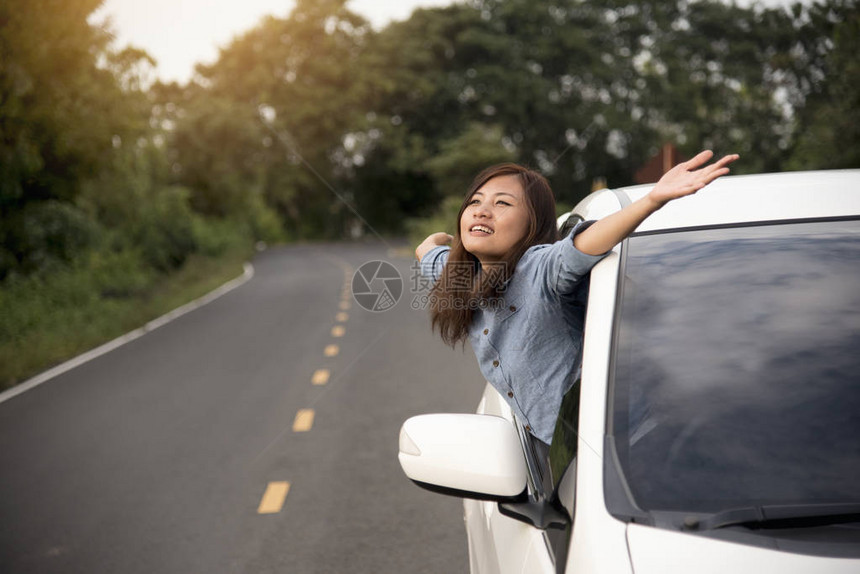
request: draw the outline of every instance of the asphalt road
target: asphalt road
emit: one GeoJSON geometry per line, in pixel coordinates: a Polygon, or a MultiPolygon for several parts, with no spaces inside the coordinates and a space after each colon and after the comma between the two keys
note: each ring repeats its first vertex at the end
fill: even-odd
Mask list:
{"type": "Polygon", "coordinates": [[[255,276],[238,289],[122,347],[0,404],[0,572],[6,573],[377,573],[464,572],[469,570],[461,501],[420,490],[403,475],[396,458],[399,426],[408,416],[428,412],[473,412],[484,386],[471,350],[452,350],[431,334],[427,312],[412,310],[411,258],[407,248],[395,253],[382,243],[290,246],[266,251],[254,259],[255,276]],[[384,312],[367,312],[343,291],[357,268],[373,259],[394,263],[405,282],[400,302],[384,312]],[[293,430],[300,409],[307,412],[301,421],[308,430],[293,430]],[[329,344],[338,346],[337,355],[325,356],[329,344]]]}

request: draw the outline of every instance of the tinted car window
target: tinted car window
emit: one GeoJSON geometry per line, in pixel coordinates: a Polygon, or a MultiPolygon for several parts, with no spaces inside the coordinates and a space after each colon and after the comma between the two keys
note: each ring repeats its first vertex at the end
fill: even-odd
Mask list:
{"type": "Polygon", "coordinates": [[[557,487],[565,471],[577,454],[580,395],[581,381],[578,379],[564,396],[554,431],[553,439],[549,451],[549,459],[550,473],[553,489],[557,487]]]}
{"type": "Polygon", "coordinates": [[[750,505],[860,502],[857,480],[860,472],[860,221],[831,221],[703,230],[634,236],[626,244],[613,357],[610,429],[621,472],[639,509],[706,513],[750,505]]]}

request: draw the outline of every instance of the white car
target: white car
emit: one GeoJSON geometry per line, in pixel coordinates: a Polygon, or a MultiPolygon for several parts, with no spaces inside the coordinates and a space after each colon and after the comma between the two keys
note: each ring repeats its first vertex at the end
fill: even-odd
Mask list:
{"type": "MultiPolygon", "coordinates": [[[[399,460],[406,475],[425,488],[463,497],[471,573],[715,573],[860,573],[860,169],[723,177],[698,194],[673,202],[649,218],[593,270],[582,300],[586,307],[582,377],[564,399],[550,453],[550,469],[539,461],[507,404],[488,384],[476,414],[432,414],[409,418],[401,428],[399,460]]],[[[563,223],[600,218],[647,193],[650,185],[595,192],[581,202],[563,223]]]]}

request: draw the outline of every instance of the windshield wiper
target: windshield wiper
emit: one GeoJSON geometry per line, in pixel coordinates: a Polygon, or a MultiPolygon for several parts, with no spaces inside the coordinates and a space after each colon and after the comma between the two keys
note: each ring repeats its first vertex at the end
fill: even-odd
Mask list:
{"type": "Polygon", "coordinates": [[[835,503],[827,504],[763,505],[729,509],[704,517],[689,516],[683,520],[683,529],[688,530],[711,530],[733,526],[741,526],[771,528],[809,526],[819,526],[860,521],[860,503],[835,503]]]}

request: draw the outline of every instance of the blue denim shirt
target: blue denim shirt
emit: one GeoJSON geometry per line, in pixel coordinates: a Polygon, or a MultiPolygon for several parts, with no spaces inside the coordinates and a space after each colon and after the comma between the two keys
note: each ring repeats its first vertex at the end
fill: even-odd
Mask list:
{"type": "MultiPolygon", "coordinates": [[[[563,397],[578,377],[580,369],[584,315],[584,301],[577,301],[580,282],[605,255],[592,256],[581,252],[573,246],[573,237],[594,222],[585,222],[577,225],[570,235],[555,243],[534,246],[528,249],[517,264],[504,292],[504,305],[499,308],[478,309],[474,312],[469,330],[469,339],[483,375],[506,400],[521,423],[540,440],[550,444],[563,397]]],[[[439,246],[427,253],[420,262],[422,275],[437,281],[448,258],[449,246],[439,246]]]]}

